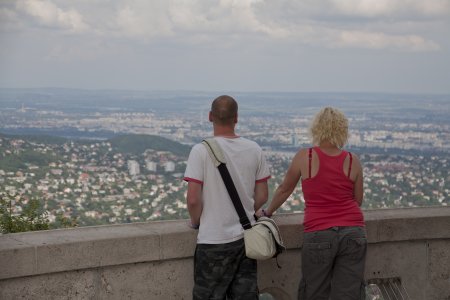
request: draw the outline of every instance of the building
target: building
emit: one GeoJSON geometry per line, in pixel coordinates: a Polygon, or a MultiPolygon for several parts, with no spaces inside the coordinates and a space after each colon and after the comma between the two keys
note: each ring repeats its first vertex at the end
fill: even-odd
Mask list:
{"type": "Polygon", "coordinates": [[[165,164],[165,171],[168,172],[174,172],[175,170],[175,163],[171,161],[167,161],[165,164]]]}
{"type": "Polygon", "coordinates": [[[146,168],[148,171],[155,172],[157,171],[157,163],[152,161],[146,161],[146,168]]]}
{"type": "Polygon", "coordinates": [[[139,163],[137,161],[133,160],[128,160],[127,165],[128,163],[128,168],[130,176],[135,176],[140,174],[140,170],[139,163]]]}

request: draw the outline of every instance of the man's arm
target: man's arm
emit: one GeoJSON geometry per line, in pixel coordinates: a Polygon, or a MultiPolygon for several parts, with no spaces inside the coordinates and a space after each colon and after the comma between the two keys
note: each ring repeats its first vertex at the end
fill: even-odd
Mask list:
{"type": "Polygon", "coordinates": [[[200,217],[202,213],[203,206],[202,199],[202,185],[199,183],[191,181],[188,182],[187,197],[187,205],[188,209],[191,219],[191,224],[195,226],[196,225],[200,225],[200,217]]]}
{"type": "Polygon", "coordinates": [[[257,211],[267,202],[268,198],[268,186],[267,181],[261,181],[263,182],[258,182],[255,184],[254,195],[254,206],[255,212],[257,211]]]}

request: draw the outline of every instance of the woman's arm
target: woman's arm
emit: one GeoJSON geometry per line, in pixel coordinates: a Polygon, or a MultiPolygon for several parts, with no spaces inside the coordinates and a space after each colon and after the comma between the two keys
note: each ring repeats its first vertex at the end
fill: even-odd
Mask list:
{"type": "Polygon", "coordinates": [[[301,171],[300,167],[301,161],[301,157],[304,156],[304,150],[300,150],[294,157],[282,183],[277,188],[270,204],[265,211],[268,216],[272,215],[287,199],[292,193],[301,177],[301,171]]]}
{"type": "Polygon", "coordinates": [[[359,159],[356,155],[353,155],[353,168],[355,169],[356,173],[356,177],[354,183],[354,195],[355,199],[359,206],[361,206],[364,197],[363,178],[363,173],[362,166],[359,159]]]}

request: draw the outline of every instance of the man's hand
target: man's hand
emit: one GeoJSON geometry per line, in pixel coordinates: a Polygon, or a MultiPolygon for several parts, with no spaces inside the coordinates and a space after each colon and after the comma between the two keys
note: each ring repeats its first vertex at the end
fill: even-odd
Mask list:
{"type": "Polygon", "coordinates": [[[196,182],[190,181],[189,183],[188,181],[187,199],[187,203],[188,209],[191,219],[191,224],[196,225],[194,226],[199,226],[200,222],[200,219],[203,207],[202,198],[202,186],[201,184],[196,182]]]}
{"type": "Polygon", "coordinates": [[[193,223],[192,221],[192,219],[188,225],[190,228],[197,230],[199,229],[200,225],[198,224],[193,223]]]}

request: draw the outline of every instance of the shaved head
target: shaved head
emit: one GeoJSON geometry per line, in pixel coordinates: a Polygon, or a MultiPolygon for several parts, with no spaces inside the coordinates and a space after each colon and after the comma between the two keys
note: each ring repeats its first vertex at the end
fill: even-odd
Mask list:
{"type": "Polygon", "coordinates": [[[213,117],[215,122],[222,125],[234,124],[237,116],[238,109],[238,105],[236,101],[230,96],[226,95],[218,96],[212,103],[211,108],[211,114],[213,117]]]}

